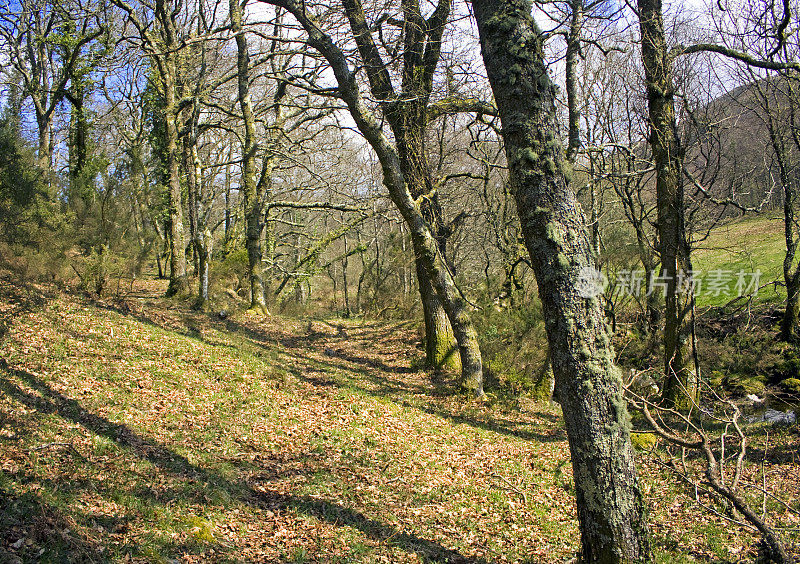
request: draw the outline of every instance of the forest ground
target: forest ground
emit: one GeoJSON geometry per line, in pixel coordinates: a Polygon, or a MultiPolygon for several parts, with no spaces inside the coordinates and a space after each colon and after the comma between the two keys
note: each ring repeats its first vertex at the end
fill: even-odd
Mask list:
{"type": "MultiPolygon", "coordinates": [[[[490,402],[474,402],[454,392],[451,383],[418,370],[422,355],[416,326],[408,323],[303,320],[235,313],[225,320],[162,298],[165,282],[145,279],[105,302],[51,287],[23,284],[5,272],[0,277],[0,562],[554,562],[572,559],[579,545],[568,450],[558,405],[490,395],[490,402]]],[[[641,453],[639,461],[656,552],[661,562],[752,560],[757,539],[749,532],[697,507],[694,490],[681,484],[649,455],[641,453]]],[[[767,486],[796,508],[800,494],[797,472],[800,450],[796,427],[761,432],[751,449],[751,472],[762,472],[767,486]]],[[[798,517],[770,500],[769,506],[782,525],[798,528],[798,517]]]]}

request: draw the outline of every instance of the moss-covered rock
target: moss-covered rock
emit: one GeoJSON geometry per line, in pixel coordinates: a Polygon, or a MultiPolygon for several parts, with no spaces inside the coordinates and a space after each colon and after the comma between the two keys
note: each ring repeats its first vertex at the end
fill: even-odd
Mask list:
{"type": "Polygon", "coordinates": [[[636,432],[631,432],[631,441],[632,445],[636,450],[643,451],[651,451],[658,442],[658,438],[654,433],[636,432]]]}
{"type": "Polygon", "coordinates": [[[786,391],[793,394],[800,394],[800,379],[796,378],[788,378],[780,382],[781,388],[786,391]]]}

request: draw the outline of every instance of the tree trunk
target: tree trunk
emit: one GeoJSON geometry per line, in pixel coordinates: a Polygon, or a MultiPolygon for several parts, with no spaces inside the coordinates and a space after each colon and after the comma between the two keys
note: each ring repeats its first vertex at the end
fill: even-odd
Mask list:
{"type": "Polygon", "coordinates": [[[566,156],[573,163],[581,144],[580,139],[580,112],[578,108],[577,81],[577,74],[578,58],[581,53],[581,47],[580,43],[584,16],[583,0],[570,0],[570,8],[572,12],[569,31],[567,35],[567,44],[565,56],[566,72],[566,86],[569,128],[566,156]]]}
{"type": "Polygon", "coordinates": [[[461,372],[461,363],[457,343],[442,303],[420,261],[416,261],[418,280],[425,325],[425,339],[426,365],[434,370],[457,373],[461,372]]]}
{"type": "MultiPolygon", "coordinates": [[[[478,398],[483,396],[483,368],[477,334],[472,324],[464,302],[454,283],[441,254],[437,242],[431,233],[428,224],[406,190],[399,190],[395,187],[389,187],[390,196],[399,209],[410,229],[415,254],[434,289],[447,316],[458,346],[461,368],[462,387],[478,398]]],[[[442,351],[447,350],[452,346],[441,333],[441,323],[438,319],[437,341],[442,351]]]]}
{"type": "Polygon", "coordinates": [[[177,117],[177,110],[175,96],[175,79],[174,74],[176,70],[175,53],[167,55],[166,70],[163,77],[164,95],[165,99],[166,145],[168,180],[168,209],[170,229],[170,278],[167,296],[174,296],[187,290],[188,284],[186,269],[185,242],[183,220],[182,195],[180,181],[177,117]]]}
{"type": "Polygon", "coordinates": [[[232,30],[236,37],[237,51],[237,71],[238,97],[245,128],[245,138],[242,161],[242,190],[245,221],[245,229],[251,302],[250,308],[267,314],[262,268],[262,255],[261,236],[263,228],[262,217],[262,204],[257,194],[256,177],[256,145],[255,122],[249,88],[249,55],[246,35],[243,29],[243,18],[241,6],[237,0],[230,0],[229,4],[232,30]]]}
{"type": "MultiPolygon", "coordinates": [[[[781,323],[781,339],[786,342],[797,342],[800,337],[800,327],[798,327],[800,311],[800,264],[796,264],[798,241],[796,233],[797,225],[795,214],[798,193],[792,176],[790,159],[785,137],[781,133],[778,121],[774,116],[774,109],[771,104],[771,99],[774,95],[767,86],[766,90],[758,86],[757,92],[765,115],[772,148],[777,162],[780,183],[782,187],[785,252],[782,267],[784,281],[787,293],[786,306],[781,323]]],[[[791,88],[788,97],[790,117],[790,128],[796,125],[795,110],[796,99],[791,88]]],[[[800,138],[793,130],[792,134],[796,147],[800,149],[800,138]]]]}
{"type": "MultiPolygon", "coordinates": [[[[199,207],[200,203],[198,199],[199,179],[197,175],[192,155],[196,150],[195,146],[196,140],[189,138],[193,135],[191,134],[183,138],[182,148],[183,152],[183,168],[186,175],[187,197],[187,205],[189,229],[189,239],[191,243],[193,268],[195,276],[199,276],[200,270],[200,263],[198,243],[199,233],[199,207]]],[[[186,123],[187,127],[191,127],[191,123],[186,123]]]]}
{"type": "Polygon", "coordinates": [[[696,403],[699,393],[698,375],[695,369],[691,333],[691,314],[694,303],[694,293],[691,284],[684,284],[692,272],[689,246],[686,238],[684,214],[683,157],[678,137],[673,95],[672,60],[668,54],[663,23],[661,0],[638,0],[642,47],[642,57],[646,78],[650,128],[650,141],[656,172],[656,189],[661,279],[665,284],[664,343],[664,360],[665,380],[662,399],[666,405],[685,410],[696,403]]]}
{"type": "Polygon", "coordinates": [[[784,230],[786,250],[784,255],[783,268],[784,281],[787,293],[786,306],[781,323],[781,339],[786,342],[798,342],[800,327],[798,326],[800,313],[800,265],[795,265],[795,261],[797,249],[797,240],[794,232],[796,227],[795,223],[794,210],[796,195],[792,182],[784,172],[785,167],[781,166],[781,179],[784,189],[784,230]]]}
{"type": "Polygon", "coordinates": [[[538,285],[548,338],[557,394],[562,406],[571,453],[582,548],[582,562],[593,563],[648,561],[650,554],[643,500],[638,485],[629,433],[629,419],[622,394],[620,371],[613,365],[614,354],[598,296],[586,297],[578,293],[578,280],[596,268],[582,210],[567,181],[571,173],[558,135],[558,119],[555,105],[556,87],[550,82],[544,62],[542,35],[531,15],[531,3],[526,0],[472,0],[481,40],[484,61],[501,118],[510,177],[526,243],[538,285]]]}
{"type": "Polygon", "coordinates": [[[348,284],[348,246],[347,237],[343,235],[344,255],[342,262],[342,281],[344,305],[344,314],[345,318],[350,318],[352,314],[349,295],[348,284]]]}
{"type": "MultiPolygon", "coordinates": [[[[394,135],[401,168],[407,189],[414,200],[421,202],[419,209],[438,247],[443,267],[451,270],[447,260],[446,249],[448,234],[444,226],[441,205],[433,188],[425,143],[427,93],[424,85],[418,85],[419,94],[409,101],[392,103],[386,114],[394,135]]],[[[415,264],[426,331],[426,365],[436,370],[462,371],[464,366],[454,353],[459,347],[458,334],[468,335],[466,328],[457,329],[451,327],[451,321],[428,273],[421,254],[415,251],[415,264]]],[[[466,314],[464,322],[472,324],[466,314]]],[[[466,347],[472,347],[470,343],[461,343],[466,347]]],[[[467,353],[474,356],[475,352],[467,353]]]]}
{"type": "Polygon", "coordinates": [[[203,192],[203,167],[197,150],[196,137],[193,132],[185,141],[190,147],[188,152],[187,175],[189,191],[193,196],[190,200],[193,206],[192,213],[195,219],[195,230],[193,234],[193,246],[195,250],[197,263],[196,270],[198,278],[198,293],[194,308],[200,310],[204,309],[208,301],[209,283],[209,261],[212,243],[212,234],[205,224],[204,216],[202,212],[203,192]]]}
{"type": "Polygon", "coordinates": [[[52,126],[50,116],[41,116],[37,114],[38,135],[37,162],[38,166],[45,174],[49,183],[52,170],[53,147],[52,144],[52,126]]]}
{"type": "Polygon", "coordinates": [[[230,165],[226,165],[225,169],[224,200],[225,204],[224,215],[224,247],[226,254],[229,249],[229,243],[231,236],[232,221],[231,204],[231,184],[230,165]]]}

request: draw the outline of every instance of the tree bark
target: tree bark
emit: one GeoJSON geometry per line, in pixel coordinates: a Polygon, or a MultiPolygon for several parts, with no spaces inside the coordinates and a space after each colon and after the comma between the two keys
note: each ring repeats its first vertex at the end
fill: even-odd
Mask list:
{"type": "MultiPolygon", "coordinates": [[[[196,149],[196,139],[192,139],[194,133],[185,135],[182,141],[182,165],[186,180],[187,210],[189,229],[189,239],[192,251],[193,275],[198,276],[200,272],[198,241],[199,219],[199,211],[200,203],[198,199],[198,179],[194,165],[192,154],[196,149]]],[[[185,124],[185,128],[193,128],[193,117],[190,117],[185,124]]]]}
{"type": "Polygon", "coordinates": [[[645,71],[650,128],[650,142],[656,171],[656,189],[661,279],[665,283],[664,342],[664,360],[665,380],[662,399],[666,405],[686,410],[697,402],[699,394],[699,384],[694,362],[691,333],[691,316],[694,304],[694,294],[691,284],[681,284],[691,275],[692,267],[684,220],[683,156],[677,132],[673,93],[672,60],[668,54],[663,22],[661,0],[638,0],[642,48],[642,58],[645,71]]]}
{"type": "Polygon", "coordinates": [[[261,236],[263,228],[262,216],[263,206],[257,193],[256,176],[256,145],[255,122],[249,89],[250,75],[250,61],[247,41],[242,22],[243,18],[241,6],[238,0],[230,0],[229,4],[232,30],[236,37],[237,51],[237,72],[238,96],[245,128],[245,138],[242,162],[242,190],[245,221],[245,229],[251,302],[250,308],[268,314],[265,298],[265,293],[262,269],[262,255],[261,236]]]}
{"type": "Polygon", "coordinates": [[[570,167],[564,157],[562,143],[558,136],[558,119],[555,105],[556,87],[550,82],[544,62],[542,34],[531,15],[531,3],[526,0],[472,0],[481,40],[482,53],[501,119],[510,177],[543,308],[557,395],[562,406],[571,453],[581,534],[582,562],[636,562],[650,559],[644,504],[638,484],[629,433],[629,421],[619,371],[613,363],[614,355],[599,296],[586,297],[577,291],[579,279],[596,268],[584,217],[574,192],[569,188],[570,167]]]}
{"type": "Polygon", "coordinates": [[[416,260],[416,269],[425,325],[425,339],[426,365],[437,371],[452,372],[457,373],[461,372],[461,364],[458,352],[458,346],[445,310],[427,274],[421,261],[416,260]]]}
{"type": "Polygon", "coordinates": [[[578,107],[577,78],[578,58],[581,52],[580,42],[583,24],[584,14],[583,0],[570,0],[570,8],[572,12],[569,31],[567,35],[567,44],[565,56],[566,72],[566,85],[569,128],[566,158],[573,162],[581,145],[580,138],[580,112],[578,107]]]}
{"type": "Polygon", "coordinates": [[[170,229],[170,278],[167,296],[174,296],[187,290],[188,286],[185,251],[182,198],[179,167],[180,159],[178,152],[179,138],[177,124],[177,107],[175,97],[175,81],[174,74],[176,70],[175,53],[167,55],[166,69],[162,76],[165,99],[166,146],[168,182],[168,209],[170,229]]]}

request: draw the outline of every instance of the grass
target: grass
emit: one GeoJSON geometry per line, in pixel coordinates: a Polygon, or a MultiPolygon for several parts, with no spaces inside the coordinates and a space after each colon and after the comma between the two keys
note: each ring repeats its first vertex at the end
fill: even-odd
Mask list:
{"type": "MultiPolygon", "coordinates": [[[[760,286],[776,280],[783,281],[782,266],[785,250],[782,218],[764,215],[736,220],[715,228],[705,240],[698,242],[692,257],[694,272],[701,272],[702,284],[697,296],[697,302],[699,307],[724,305],[737,296],[738,273],[743,272],[747,274],[743,280],[745,287],[753,281],[749,273],[760,272],[760,286]],[[727,287],[718,292],[709,287],[713,271],[724,271],[724,276],[720,276],[719,280],[727,280],[727,287]]],[[[770,302],[779,303],[785,299],[785,293],[780,293],[774,285],[760,290],[756,299],[758,303],[770,302]]]]}
{"type": "MultiPolygon", "coordinates": [[[[0,278],[0,309],[6,329],[0,340],[0,561],[218,562],[549,562],[570,560],[579,544],[566,440],[557,407],[530,401],[476,403],[454,394],[450,383],[433,384],[427,374],[409,369],[418,355],[414,333],[404,324],[308,321],[235,314],[224,322],[157,297],[163,290],[159,282],[141,282],[137,294],[106,302],[94,302],[46,288],[24,287],[0,278]]],[[[752,554],[753,536],[698,510],[688,492],[657,466],[642,459],[643,487],[650,507],[654,541],[660,561],[694,561],[752,554]]],[[[770,474],[770,486],[800,496],[788,472],[770,474]]]]}

